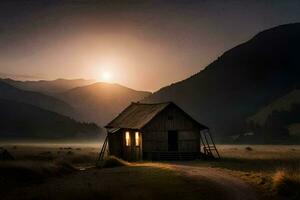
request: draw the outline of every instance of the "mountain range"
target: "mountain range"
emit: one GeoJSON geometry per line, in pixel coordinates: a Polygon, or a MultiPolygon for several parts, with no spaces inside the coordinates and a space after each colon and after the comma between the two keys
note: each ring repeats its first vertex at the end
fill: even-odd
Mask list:
{"type": "Polygon", "coordinates": [[[76,115],[76,111],[68,104],[61,100],[54,97],[37,92],[27,91],[19,89],[15,87],[4,82],[0,81],[0,98],[3,99],[24,103],[36,106],[41,108],[47,110],[53,111],[63,115],[72,116],[76,115]]]}
{"type": "Polygon", "coordinates": [[[138,91],[122,86],[118,84],[114,84],[99,82],[87,86],[79,87],[69,90],[58,95],[60,99],[68,103],[73,107],[79,112],[80,120],[84,121],[95,122],[103,126],[115,117],[132,102],[139,101],[147,97],[152,93],[143,91],[138,91]]]}
{"type": "Polygon", "coordinates": [[[300,23],[283,25],[261,32],[248,41],[226,52],[200,72],[187,79],[163,88],[144,100],[146,102],[174,101],[199,121],[211,128],[216,136],[221,137],[228,135],[238,134],[245,130],[246,119],[254,114],[260,109],[267,105],[276,99],[290,92],[299,86],[300,62],[298,51],[300,44],[300,23]]]}
{"type": "Polygon", "coordinates": [[[293,143],[300,141],[300,105],[300,89],[291,92],[273,101],[269,104],[261,109],[256,113],[252,116],[247,119],[247,126],[248,130],[256,133],[255,140],[260,141],[276,143],[283,143],[281,142],[292,138],[294,140],[293,143]]]}
{"type": "MultiPolygon", "coordinates": [[[[96,122],[102,126],[118,114],[124,108],[133,101],[137,101],[151,94],[147,92],[136,91],[117,84],[101,83],[97,83],[86,86],[76,87],[69,90],[63,90],[64,86],[58,88],[55,93],[49,94],[48,92],[44,94],[38,91],[32,91],[21,89],[25,87],[26,82],[10,80],[4,82],[0,80],[0,116],[2,120],[0,127],[0,138],[36,138],[42,138],[46,139],[53,138],[65,138],[78,137],[78,135],[85,134],[86,138],[97,137],[103,130],[92,122],[96,122]],[[59,90],[64,92],[57,93],[59,90]]],[[[29,82],[37,88],[40,82],[44,86],[44,81],[29,82]]],[[[74,82],[71,80],[62,81],[64,82],[69,81],[74,82]]],[[[72,85],[72,82],[66,85],[72,85]]]]}
{"type": "Polygon", "coordinates": [[[4,82],[11,85],[23,90],[39,92],[52,95],[53,94],[64,92],[73,88],[88,85],[93,83],[96,81],[91,80],[79,79],[75,79],[71,80],[65,79],[50,80],[50,81],[46,80],[32,81],[21,81],[5,78],[7,79],[0,79],[0,81],[4,82]]]}
{"type": "MultiPolygon", "coordinates": [[[[290,112],[294,107],[294,106],[299,104],[300,106],[300,90],[298,89],[296,89],[285,95],[273,101],[269,104],[266,106],[262,108],[256,113],[252,116],[247,119],[247,120],[249,123],[251,122],[257,125],[264,125],[270,116],[275,112],[285,111],[290,112]]],[[[299,124],[300,122],[300,115],[299,117],[299,124]]]]}
{"type": "Polygon", "coordinates": [[[73,139],[84,138],[84,139],[100,137],[100,128],[96,124],[76,122],[76,121],[68,117],[31,105],[24,103],[17,102],[9,100],[0,99],[0,137],[2,140],[23,139],[39,139],[43,140],[48,139],[73,139]]]}
{"type": "Polygon", "coordinates": [[[300,125],[300,119],[296,116],[300,114],[299,98],[300,78],[300,61],[298,54],[300,43],[300,22],[276,27],[260,32],[248,41],[227,51],[200,72],[186,79],[162,88],[152,94],[148,92],[134,90],[117,84],[101,83],[96,83],[92,81],[59,79],[55,81],[32,81],[28,82],[3,79],[0,83],[0,98],[15,102],[33,106],[62,115],[70,117],[78,121],[95,122],[102,127],[133,101],[139,101],[151,103],[173,101],[193,117],[210,128],[218,142],[228,142],[229,136],[252,132],[257,135],[280,136],[281,138],[289,135],[289,129],[294,131],[300,125]]]}
{"type": "Polygon", "coordinates": [[[68,116],[80,121],[89,122],[95,122],[100,125],[104,125],[115,116],[124,108],[133,101],[138,101],[150,95],[150,92],[138,91],[116,84],[99,82],[87,85],[85,85],[91,81],[79,80],[71,80],[59,79],[55,81],[18,81],[10,79],[0,79],[0,98],[21,102],[29,104],[64,115],[68,116]],[[75,87],[78,85],[83,85],[85,86],[75,87]],[[48,92],[43,93],[44,89],[48,92]]]}

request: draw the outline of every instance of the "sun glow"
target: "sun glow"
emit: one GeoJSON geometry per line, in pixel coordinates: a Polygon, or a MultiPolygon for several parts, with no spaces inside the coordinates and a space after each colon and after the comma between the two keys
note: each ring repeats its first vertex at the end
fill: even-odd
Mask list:
{"type": "Polygon", "coordinates": [[[111,82],[112,80],[112,73],[111,73],[107,71],[103,72],[102,72],[101,76],[101,80],[105,82],[111,82]]]}

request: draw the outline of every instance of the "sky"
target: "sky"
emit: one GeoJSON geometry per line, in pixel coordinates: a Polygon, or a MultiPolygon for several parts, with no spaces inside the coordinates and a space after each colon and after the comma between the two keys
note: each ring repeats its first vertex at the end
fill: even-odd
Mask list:
{"type": "Polygon", "coordinates": [[[0,5],[0,77],[11,77],[23,80],[37,80],[42,79],[51,80],[59,78],[65,78],[69,79],[80,78],[117,83],[139,90],[155,91],[162,87],[189,77],[194,74],[199,72],[229,49],[248,40],[260,31],[282,24],[300,22],[300,0],[249,0],[245,1],[229,0],[167,0],[163,1],[111,0],[66,0],[28,0],[10,1],[1,0],[0,5]]]}

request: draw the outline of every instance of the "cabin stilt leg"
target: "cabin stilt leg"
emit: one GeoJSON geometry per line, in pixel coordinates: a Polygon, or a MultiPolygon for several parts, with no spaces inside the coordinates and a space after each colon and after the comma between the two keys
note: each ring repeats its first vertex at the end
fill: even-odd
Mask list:
{"type": "Polygon", "coordinates": [[[97,160],[96,163],[96,165],[97,167],[102,165],[103,163],[105,154],[108,150],[108,136],[106,136],[106,137],[103,144],[97,160]]]}
{"type": "Polygon", "coordinates": [[[213,139],[209,130],[209,129],[202,131],[200,133],[200,145],[202,141],[204,157],[214,157],[213,151],[215,151],[217,158],[220,158],[220,156],[213,139]]]}

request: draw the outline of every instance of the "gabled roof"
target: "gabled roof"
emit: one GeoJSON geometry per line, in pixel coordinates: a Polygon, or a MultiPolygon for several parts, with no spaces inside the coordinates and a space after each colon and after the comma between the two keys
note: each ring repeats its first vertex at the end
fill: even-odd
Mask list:
{"type": "MultiPolygon", "coordinates": [[[[181,110],[177,105],[172,102],[166,102],[164,103],[151,104],[141,103],[132,103],[113,120],[108,124],[104,127],[109,128],[119,128],[136,129],[140,129],[144,127],[147,124],[156,116],[162,111],[170,105],[173,105],[177,107],[181,110]]],[[[183,111],[190,119],[197,123],[200,127],[204,129],[208,127],[202,125],[195,120],[183,111]]]]}
{"type": "Polygon", "coordinates": [[[143,127],[161,111],[165,108],[171,103],[169,102],[165,103],[153,104],[135,103],[132,103],[123,111],[112,121],[107,125],[104,127],[109,128],[125,128],[136,129],[140,129],[143,127]]]}

